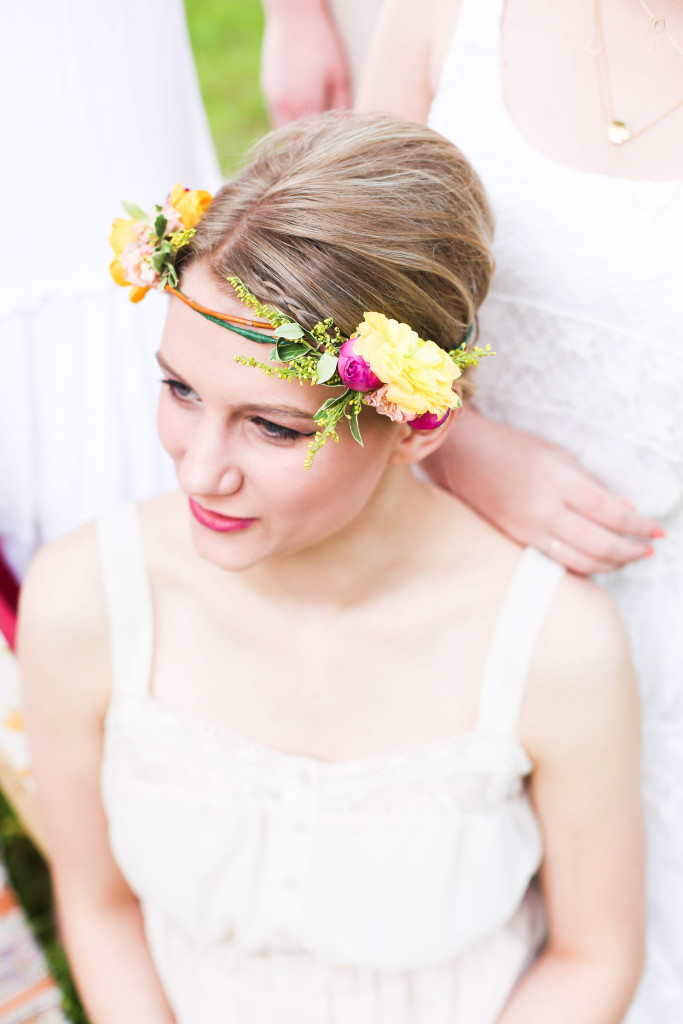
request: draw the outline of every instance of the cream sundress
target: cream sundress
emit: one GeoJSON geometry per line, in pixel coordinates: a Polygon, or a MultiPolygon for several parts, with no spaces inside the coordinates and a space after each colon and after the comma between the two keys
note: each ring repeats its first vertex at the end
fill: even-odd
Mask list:
{"type": "Polygon", "coordinates": [[[504,600],[486,660],[477,725],[472,732],[391,755],[335,762],[281,752],[171,708],[149,694],[154,638],[153,611],[137,510],[128,506],[98,524],[112,643],[114,690],[106,719],[101,785],[114,857],[141,903],[151,955],[179,1024],[493,1024],[544,939],[543,909],[533,881],[542,857],[541,833],[524,785],[532,765],[517,736],[517,723],[536,637],[564,570],[532,548],[523,552],[504,600]]]}

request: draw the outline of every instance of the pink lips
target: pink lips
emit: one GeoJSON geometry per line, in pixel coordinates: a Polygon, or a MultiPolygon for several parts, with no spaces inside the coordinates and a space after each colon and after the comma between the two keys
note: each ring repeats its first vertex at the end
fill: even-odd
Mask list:
{"type": "Polygon", "coordinates": [[[240,518],[225,516],[215,512],[206,509],[200,505],[193,499],[189,497],[189,505],[192,513],[199,523],[211,530],[218,532],[232,532],[246,529],[257,520],[253,518],[240,518]]]}

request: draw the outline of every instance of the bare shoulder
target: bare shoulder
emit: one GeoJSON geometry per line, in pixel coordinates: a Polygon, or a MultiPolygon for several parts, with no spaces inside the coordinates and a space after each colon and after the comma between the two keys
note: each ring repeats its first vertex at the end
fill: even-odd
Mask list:
{"type": "Polygon", "coordinates": [[[461,0],[424,0],[417,13],[413,0],[386,0],[381,11],[359,93],[357,106],[362,110],[379,110],[399,114],[417,121],[426,121],[438,73],[445,54],[442,40],[450,41],[457,21],[461,0]]]}
{"type": "Polygon", "coordinates": [[[108,666],[109,649],[107,616],[96,526],[89,524],[41,547],[31,564],[22,586],[19,613],[18,647],[24,685],[28,690],[37,686],[45,696],[50,692],[65,698],[68,689],[76,689],[81,698],[80,681],[104,675],[108,666]]]}
{"type": "Polygon", "coordinates": [[[107,624],[104,612],[104,595],[97,536],[95,524],[89,524],[43,546],[34,557],[22,586],[19,618],[21,631],[36,627],[54,636],[55,641],[62,635],[63,644],[67,644],[72,634],[78,633],[82,638],[90,632],[98,633],[101,639],[102,629],[107,624]]]}
{"type": "Polygon", "coordinates": [[[593,581],[567,573],[557,591],[543,626],[532,664],[521,724],[522,739],[533,755],[564,739],[571,743],[588,732],[603,731],[606,736],[618,723],[625,736],[636,733],[639,714],[637,689],[628,636],[622,618],[612,598],[593,581]]]}

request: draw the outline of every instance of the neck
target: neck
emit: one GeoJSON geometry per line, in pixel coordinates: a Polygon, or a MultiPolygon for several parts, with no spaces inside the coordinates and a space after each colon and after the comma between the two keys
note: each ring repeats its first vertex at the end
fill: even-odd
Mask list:
{"type": "Polygon", "coordinates": [[[388,468],[369,502],[358,516],[333,536],[316,545],[291,555],[270,559],[245,573],[247,583],[272,599],[300,604],[340,608],[364,602],[399,585],[422,561],[434,533],[434,500],[435,490],[419,482],[407,466],[388,468]]]}

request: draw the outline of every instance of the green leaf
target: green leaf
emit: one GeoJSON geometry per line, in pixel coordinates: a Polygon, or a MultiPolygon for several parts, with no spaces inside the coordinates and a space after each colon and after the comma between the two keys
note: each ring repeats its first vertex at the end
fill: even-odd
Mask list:
{"type": "Polygon", "coordinates": [[[352,411],[349,423],[350,423],[351,432],[355,440],[363,447],[363,442],[361,437],[358,420],[358,414],[352,411]]]}
{"type": "Polygon", "coordinates": [[[343,408],[347,405],[352,395],[351,390],[347,388],[340,396],[334,397],[329,399],[318,409],[313,418],[317,421],[327,411],[335,407],[339,406],[343,408]]]}
{"type": "Polygon", "coordinates": [[[152,264],[157,273],[161,274],[164,269],[166,265],[166,260],[163,253],[155,253],[152,258],[152,264]]]}
{"type": "Polygon", "coordinates": [[[318,362],[316,378],[317,383],[323,383],[331,379],[336,372],[338,359],[337,356],[329,352],[324,352],[318,362]]]}
{"type": "Polygon", "coordinates": [[[293,342],[284,341],[277,343],[271,354],[271,358],[280,362],[289,362],[298,358],[306,354],[310,351],[310,347],[304,344],[293,342]]]}
{"type": "Polygon", "coordinates": [[[159,239],[163,239],[166,229],[168,223],[167,218],[160,214],[156,219],[154,227],[156,235],[159,239]]]}
{"type": "Polygon", "coordinates": [[[147,215],[137,204],[127,201],[123,201],[123,207],[125,211],[131,219],[145,221],[148,219],[147,215]]]}
{"type": "Polygon", "coordinates": [[[304,337],[304,330],[299,324],[292,322],[286,322],[277,327],[273,333],[274,337],[279,338],[283,338],[289,340],[294,340],[304,337]]]}

